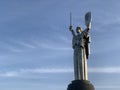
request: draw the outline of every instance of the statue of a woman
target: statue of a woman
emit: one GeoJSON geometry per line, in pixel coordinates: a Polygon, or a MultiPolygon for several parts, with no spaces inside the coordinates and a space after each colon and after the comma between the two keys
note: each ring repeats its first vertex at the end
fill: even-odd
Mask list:
{"type": "Polygon", "coordinates": [[[70,16],[70,25],[69,29],[72,33],[73,37],[72,44],[74,51],[74,70],[75,80],[88,80],[88,75],[87,64],[87,60],[90,53],[90,36],[89,32],[91,27],[91,20],[92,22],[91,12],[87,12],[85,15],[85,25],[88,27],[84,30],[83,31],[81,27],[77,27],[76,29],[77,35],[75,33],[72,27],[71,22],[71,13],[70,16]]]}
{"type": "Polygon", "coordinates": [[[77,27],[76,29],[77,35],[75,33],[73,29],[72,30],[72,26],[69,27],[71,28],[69,28],[72,33],[73,37],[72,45],[74,50],[74,68],[75,80],[88,80],[88,76],[87,71],[88,73],[87,68],[87,61],[89,53],[89,47],[90,39],[89,32],[90,28],[88,28],[90,27],[86,28],[83,32],[81,27],[77,27]]]}
{"type": "Polygon", "coordinates": [[[91,12],[87,12],[85,15],[85,21],[86,29],[82,30],[82,28],[81,27],[77,27],[76,30],[76,34],[74,31],[72,27],[71,18],[71,12],[70,15],[70,25],[69,29],[71,32],[73,36],[72,42],[72,46],[74,51],[74,72],[75,80],[70,83],[67,89],[68,90],[94,90],[94,89],[93,85],[89,82],[88,77],[87,63],[90,52],[90,37],[91,21],[92,21],[91,12]]]}

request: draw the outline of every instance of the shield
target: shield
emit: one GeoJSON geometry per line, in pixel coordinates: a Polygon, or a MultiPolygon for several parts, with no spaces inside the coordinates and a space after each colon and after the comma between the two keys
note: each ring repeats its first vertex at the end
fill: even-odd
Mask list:
{"type": "Polygon", "coordinates": [[[90,40],[91,42],[90,37],[89,37],[87,38],[86,39],[85,46],[86,58],[88,59],[90,52],[90,40]]]}
{"type": "Polygon", "coordinates": [[[85,15],[85,24],[87,27],[91,25],[92,17],[91,12],[87,12],[85,15]]]}

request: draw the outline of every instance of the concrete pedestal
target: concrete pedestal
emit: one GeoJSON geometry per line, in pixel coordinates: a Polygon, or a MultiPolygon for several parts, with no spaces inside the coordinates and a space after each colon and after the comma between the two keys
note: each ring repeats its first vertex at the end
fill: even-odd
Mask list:
{"type": "Polygon", "coordinates": [[[91,81],[85,80],[75,80],[71,82],[68,86],[67,90],[95,90],[94,87],[90,82],[91,81]]]}

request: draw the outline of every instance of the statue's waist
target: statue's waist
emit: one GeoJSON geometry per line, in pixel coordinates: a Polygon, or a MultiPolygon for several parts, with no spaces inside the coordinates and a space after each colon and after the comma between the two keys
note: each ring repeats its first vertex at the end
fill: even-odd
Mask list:
{"type": "Polygon", "coordinates": [[[77,47],[82,46],[83,48],[84,44],[85,43],[73,43],[73,46],[79,46],[77,47]]]}
{"type": "Polygon", "coordinates": [[[82,44],[75,44],[74,43],[73,48],[75,48],[79,49],[84,48],[84,45],[82,44]]]}

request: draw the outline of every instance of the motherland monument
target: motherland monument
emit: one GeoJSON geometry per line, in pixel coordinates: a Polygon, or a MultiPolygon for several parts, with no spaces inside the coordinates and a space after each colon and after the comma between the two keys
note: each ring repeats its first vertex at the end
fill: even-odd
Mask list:
{"type": "Polygon", "coordinates": [[[75,80],[72,81],[68,86],[67,90],[94,90],[94,86],[92,85],[88,79],[88,69],[87,65],[88,67],[87,62],[89,57],[90,51],[90,33],[91,25],[92,17],[91,12],[87,12],[85,15],[85,21],[86,29],[83,30],[80,26],[76,27],[76,34],[75,31],[74,32],[73,27],[71,23],[71,13],[70,16],[70,25],[69,29],[71,32],[73,37],[72,42],[72,47],[74,51],[73,59],[74,61],[74,76],[75,80]]]}

